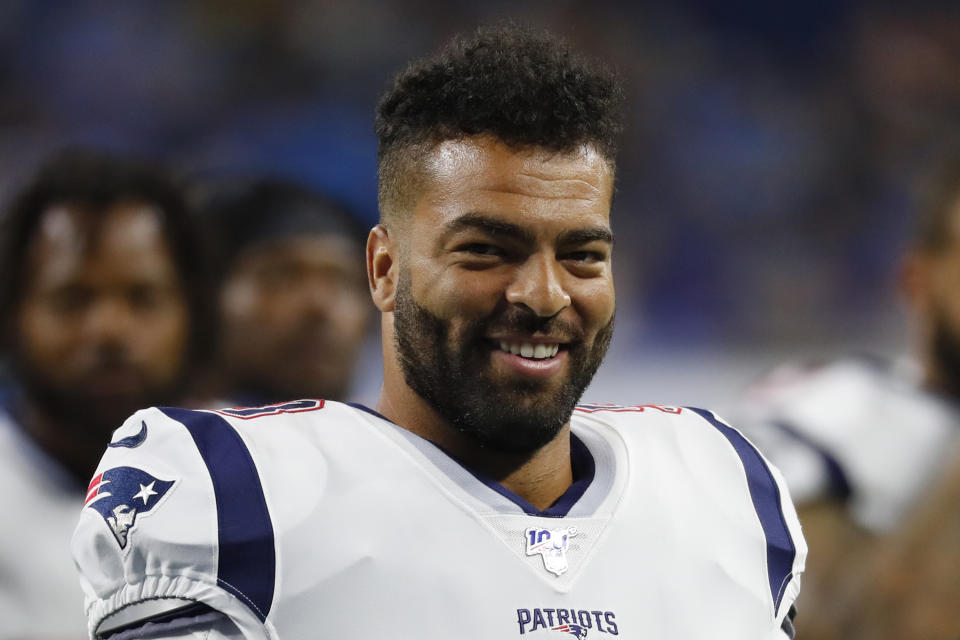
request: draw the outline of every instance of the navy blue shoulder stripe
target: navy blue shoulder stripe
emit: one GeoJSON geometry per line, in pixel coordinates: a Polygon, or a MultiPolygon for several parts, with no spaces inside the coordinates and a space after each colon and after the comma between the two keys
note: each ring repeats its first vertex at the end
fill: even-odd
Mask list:
{"type": "Polygon", "coordinates": [[[193,438],[211,477],[216,500],[219,546],[218,584],[244,602],[264,622],[272,605],[276,576],[276,563],[274,533],[258,472],[243,440],[230,424],[217,414],[174,408],[161,408],[162,412],[172,419],[185,425],[193,438]]]}
{"type": "Polygon", "coordinates": [[[767,562],[769,583],[775,610],[778,610],[786,587],[791,576],[796,553],[796,548],[783,514],[780,490],[768,466],[759,453],[739,432],[719,420],[709,411],[690,407],[689,410],[699,415],[715,427],[725,436],[739,456],[745,469],[751,498],[761,524],[767,544],[767,562]]]}
{"type": "Polygon", "coordinates": [[[852,496],[853,490],[844,468],[837,458],[824,446],[798,428],[784,421],[771,421],[770,425],[782,431],[819,455],[827,472],[831,495],[842,501],[846,501],[852,496]]]}

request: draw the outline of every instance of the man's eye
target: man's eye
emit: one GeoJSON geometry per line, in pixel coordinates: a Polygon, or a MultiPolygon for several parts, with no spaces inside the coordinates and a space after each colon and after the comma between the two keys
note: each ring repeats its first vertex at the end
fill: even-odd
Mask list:
{"type": "Polygon", "coordinates": [[[86,288],[82,287],[72,286],[58,290],[50,299],[51,306],[57,313],[64,314],[70,314],[79,312],[91,304],[95,297],[94,292],[86,288]]]}
{"type": "Polygon", "coordinates": [[[487,256],[500,256],[504,255],[504,251],[500,248],[493,245],[482,243],[470,243],[458,247],[458,251],[464,252],[476,255],[487,256]]]}
{"type": "Polygon", "coordinates": [[[289,265],[272,265],[262,269],[257,274],[258,283],[262,286],[273,289],[280,289],[291,286],[296,283],[301,274],[296,268],[289,265]]]}
{"type": "Polygon", "coordinates": [[[146,311],[156,309],[164,300],[164,289],[160,286],[144,284],[132,287],[127,294],[128,301],[131,306],[142,311],[146,311]]]}
{"type": "Polygon", "coordinates": [[[597,251],[589,251],[586,250],[582,251],[576,251],[567,253],[563,258],[577,262],[590,263],[602,262],[606,260],[606,255],[597,251]]]}

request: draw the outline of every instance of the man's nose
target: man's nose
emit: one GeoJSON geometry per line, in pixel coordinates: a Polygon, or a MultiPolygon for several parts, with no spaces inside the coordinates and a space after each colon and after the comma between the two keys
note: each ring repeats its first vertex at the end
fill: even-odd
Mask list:
{"type": "Polygon", "coordinates": [[[104,296],[96,301],[89,310],[85,319],[85,326],[87,335],[99,341],[106,342],[121,342],[128,338],[136,328],[136,322],[133,311],[125,301],[112,296],[104,296]]]}
{"type": "Polygon", "coordinates": [[[517,270],[517,276],[506,292],[507,301],[511,303],[526,306],[540,317],[553,317],[571,304],[571,298],[563,283],[563,267],[551,256],[537,254],[526,260],[517,270]]]}

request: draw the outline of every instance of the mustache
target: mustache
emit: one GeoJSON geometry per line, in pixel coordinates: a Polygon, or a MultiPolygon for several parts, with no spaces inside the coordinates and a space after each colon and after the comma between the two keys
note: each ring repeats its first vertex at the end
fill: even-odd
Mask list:
{"type": "Polygon", "coordinates": [[[563,342],[579,342],[583,340],[584,332],[580,326],[556,316],[544,317],[525,307],[511,305],[496,315],[477,322],[475,329],[482,334],[497,333],[540,334],[556,338],[563,342]]]}
{"type": "Polygon", "coordinates": [[[90,352],[87,359],[88,364],[92,369],[108,371],[109,370],[135,368],[136,364],[133,358],[128,350],[123,348],[110,346],[104,346],[95,349],[90,352]]]}

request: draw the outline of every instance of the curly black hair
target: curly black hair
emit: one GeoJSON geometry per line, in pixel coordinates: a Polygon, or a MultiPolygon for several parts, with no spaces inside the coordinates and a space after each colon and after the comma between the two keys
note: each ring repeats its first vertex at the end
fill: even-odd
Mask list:
{"type": "Polygon", "coordinates": [[[481,27],[471,34],[458,36],[435,55],[412,62],[395,79],[378,104],[375,124],[378,146],[381,216],[404,199],[404,185],[416,171],[422,152],[443,141],[478,135],[490,135],[513,148],[538,147],[557,152],[571,152],[583,145],[592,146],[613,164],[622,127],[623,90],[612,71],[574,53],[565,42],[551,35],[512,24],[481,27]]]}
{"type": "MultiPolygon", "coordinates": [[[[114,204],[131,201],[156,207],[176,267],[188,299],[192,320],[191,354],[195,359],[200,357],[209,331],[209,264],[206,254],[207,237],[189,207],[180,185],[163,167],[141,160],[88,149],[70,148],[59,152],[46,161],[19,192],[15,194],[3,211],[0,221],[0,273],[8,275],[0,280],[0,344],[7,348],[16,337],[12,334],[13,320],[22,296],[25,279],[12,274],[24,274],[28,251],[47,210],[59,204],[70,204],[88,209],[92,212],[106,211],[114,204]]],[[[92,217],[87,232],[94,238],[102,218],[92,217]]]]}

